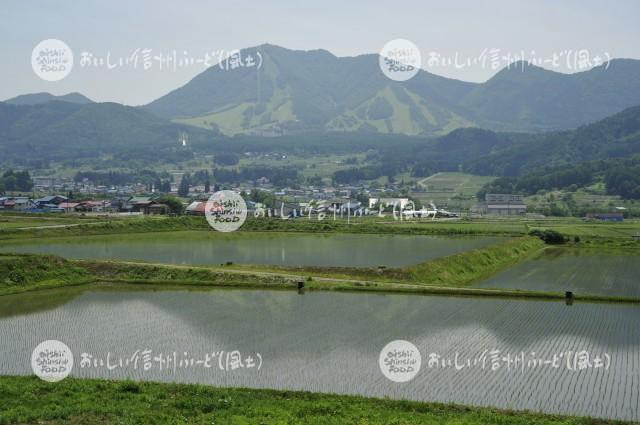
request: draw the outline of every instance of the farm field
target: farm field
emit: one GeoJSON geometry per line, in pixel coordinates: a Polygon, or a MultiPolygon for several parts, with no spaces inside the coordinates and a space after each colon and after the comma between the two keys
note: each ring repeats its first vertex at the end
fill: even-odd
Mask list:
{"type": "Polygon", "coordinates": [[[454,172],[440,172],[417,181],[422,190],[411,193],[423,203],[428,203],[432,201],[440,208],[463,209],[468,209],[472,207],[477,203],[476,194],[484,184],[494,181],[495,177],[474,175],[454,172]]]}
{"type": "Polygon", "coordinates": [[[571,291],[577,294],[640,297],[640,255],[626,252],[596,252],[588,250],[584,251],[568,248],[549,248],[534,258],[523,262],[492,277],[474,286],[484,288],[503,288],[540,291],[560,292],[571,291]]]}
{"type": "MultiPolygon", "coordinates": [[[[262,360],[261,367],[224,370],[195,367],[160,370],[155,363],[148,371],[131,367],[75,366],[72,377],[207,384],[218,387],[265,388],[344,394],[504,408],[610,419],[639,420],[640,387],[635,368],[640,360],[640,337],[634,330],[640,326],[640,306],[580,303],[570,306],[558,302],[460,298],[456,297],[333,293],[308,293],[301,295],[292,291],[244,290],[177,291],[173,290],[125,290],[107,287],[90,289],[39,311],[13,311],[12,315],[0,318],[0,334],[4,343],[0,375],[23,375],[31,373],[30,360],[23,355],[51,334],[64,341],[74,353],[87,353],[99,359],[111,352],[112,359],[131,357],[138,350],[150,349],[155,354],[177,351],[198,358],[214,350],[236,351],[262,360]],[[415,378],[403,386],[386,379],[377,368],[381,348],[398,337],[400,328],[402,337],[416,345],[422,354],[422,366],[415,378]],[[572,370],[564,357],[585,349],[592,360],[606,358],[606,366],[572,370]],[[533,359],[551,359],[562,356],[557,368],[529,362],[533,359]],[[524,356],[526,363],[511,364],[501,359],[506,356],[524,356]],[[433,358],[445,359],[445,364],[429,361],[433,358]],[[484,355],[485,361],[466,363],[484,355]],[[492,361],[492,352],[499,352],[499,358],[492,361]]],[[[25,294],[8,296],[19,306],[25,294]]]]}
{"type": "Polygon", "coordinates": [[[0,245],[0,252],[51,254],[73,259],[118,260],[141,261],[171,264],[214,265],[230,262],[242,264],[296,266],[358,267],[375,267],[382,265],[397,267],[405,266],[486,246],[501,240],[495,237],[446,237],[395,235],[339,234],[316,235],[312,234],[277,233],[271,234],[242,232],[227,235],[213,232],[184,231],[165,233],[145,233],[134,238],[117,235],[76,238],[26,240],[0,245]]]}
{"type": "Polygon", "coordinates": [[[36,227],[54,226],[75,224],[92,222],[94,220],[88,220],[86,219],[82,220],[72,217],[41,217],[24,215],[14,216],[4,214],[0,214],[0,230],[7,229],[14,229],[36,227]]]}

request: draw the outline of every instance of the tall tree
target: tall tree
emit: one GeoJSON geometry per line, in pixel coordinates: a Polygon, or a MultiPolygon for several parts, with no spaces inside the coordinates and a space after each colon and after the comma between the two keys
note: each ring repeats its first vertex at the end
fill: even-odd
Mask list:
{"type": "Polygon", "coordinates": [[[179,185],[178,190],[178,195],[182,197],[184,197],[188,196],[189,192],[190,184],[190,176],[187,172],[187,174],[184,174],[179,185]]]}

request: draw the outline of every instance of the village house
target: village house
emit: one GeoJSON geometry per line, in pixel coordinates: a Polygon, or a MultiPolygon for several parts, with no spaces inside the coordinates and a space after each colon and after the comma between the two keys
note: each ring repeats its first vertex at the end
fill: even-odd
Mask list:
{"type": "Polygon", "coordinates": [[[508,194],[491,194],[487,193],[485,196],[485,201],[484,212],[489,214],[504,215],[516,215],[525,214],[527,210],[526,206],[524,203],[522,195],[508,194]]]}
{"type": "Polygon", "coordinates": [[[76,212],[76,208],[81,204],[77,202],[63,202],[58,205],[59,209],[60,208],[66,213],[71,213],[76,212]]]}
{"type": "Polygon", "coordinates": [[[47,209],[56,208],[61,203],[68,200],[68,198],[64,196],[60,195],[50,195],[35,200],[33,201],[37,208],[49,208],[47,209]]]}
{"type": "Polygon", "coordinates": [[[624,221],[624,217],[623,213],[617,212],[611,213],[587,213],[585,218],[590,219],[604,221],[620,222],[624,221]]]}

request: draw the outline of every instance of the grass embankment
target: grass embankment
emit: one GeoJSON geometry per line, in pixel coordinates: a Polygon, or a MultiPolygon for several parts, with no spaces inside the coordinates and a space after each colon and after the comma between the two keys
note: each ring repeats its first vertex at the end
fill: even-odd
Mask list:
{"type": "Polygon", "coordinates": [[[624,422],[539,414],[431,403],[426,403],[291,391],[220,388],[198,385],[172,384],[124,381],[88,380],[68,378],[58,383],[48,383],[33,377],[10,377],[0,377],[0,424],[48,423],[91,424],[120,423],[170,424],[181,423],[214,424],[316,424],[320,425],[343,424],[411,424],[489,425],[493,424],[574,425],[603,425],[624,424],[624,422]]]}
{"type": "MultiPolygon", "coordinates": [[[[328,217],[324,220],[302,218],[285,220],[276,218],[249,218],[239,232],[272,232],[400,234],[411,235],[473,235],[522,236],[533,230],[554,230],[572,239],[576,237],[581,238],[581,245],[589,245],[593,247],[608,246],[617,246],[625,248],[639,248],[640,242],[632,238],[640,232],[640,221],[632,220],[622,223],[587,222],[573,218],[551,218],[539,219],[517,218],[480,218],[453,220],[439,220],[419,219],[398,221],[390,217],[367,216],[348,219],[328,217]]],[[[204,231],[213,231],[208,225],[204,217],[182,216],[177,217],[155,216],[116,218],[101,217],[95,218],[70,217],[63,222],[71,224],[67,227],[47,227],[52,219],[63,220],[59,217],[42,217],[41,228],[17,229],[13,218],[0,214],[0,218],[11,220],[11,225],[4,228],[0,222],[0,240],[93,235],[126,234],[193,230],[204,231]]],[[[21,219],[29,219],[29,225],[36,225],[40,216],[28,216],[21,219]]]]}
{"type": "Polygon", "coordinates": [[[0,254],[0,294],[15,293],[38,289],[76,285],[92,282],[95,278],[88,269],[76,265],[59,257],[47,255],[38,256],[32,255],[12,255],[0,254]]]}
{"type": "Polygon", "coordinates": [[[521,261],[544,248],[544,243],[539,238],[531,237],[522,237],[508,240],[504,243],[495,244],[487,247],[440,258],[413,266],[406,269],[413,281],[425,282],[432,285],[459,287],[466,287],[480,280],[488,277],[521,261]]]}
{"type": "MultiPolygon", "coordinates": [[[[485,235],[516,236],[525,234],[527,230],[523,223],[493,223],[462,221],[396,221],[390,218],[365,217],[350,220],[342,219],[335,220],[328,218],[323,221],[301,218],[293,220],[286,220],[274,218],[249,218],[239,232],[279,232],[375,234],[434,235],[485,235]]],[[[0,240],[55,237],[120,234],[193,230],[212,231],[204,217],[180,216],[178,217],[140,217],[113,219],[105,219],[91,223],[77,222],[68,227],[28,229],[0,228],[0,240]]]]}
{"type": "Polygon", "coordinates": [[[204,218],[198,217],[185,217],[137,217],[122,219],[105,219],[93,222],[75,222],[67,227],[19,229],[0,229],[0,240],[58,237],[139,233],[190,230],[211,230],[204,218]]]}
{"type": "Polygon", "coordinates": [[[243,275],[226,273],[211,268],[142,264],[135,264],[120,262],[81,261],[69,260],[50,255],[16,254],[0,254],[0,295],[18,293],[34,290],[98,283],[103,281],[131,283],[227,286],[240,286],[251,287],[272,285],[286,287],[293,285],[295,281],[279,276],[255,275],[248,273],[243,275]]]}

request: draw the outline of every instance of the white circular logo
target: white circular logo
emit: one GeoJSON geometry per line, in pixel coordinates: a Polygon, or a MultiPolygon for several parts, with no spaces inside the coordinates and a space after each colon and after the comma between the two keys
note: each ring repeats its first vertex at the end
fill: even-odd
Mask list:
{"type": "Polygon", "coordinates": [[[74,361],[72,352],[67,345],[57,340],[48,340],[41,343],[33,350],[31,358],[31,364],[33,372],[41,379],[48,382],[56,382],[60,381],[68,376],[72,370],[74,361]]]}
{"type": "Polygon", "coordinates": [[[73,66],[73,54],[71,49],[65,42],[55,39],[48,39],[42,41],[33,49],[31,57],[31,62],[33,70],[37,76],[44,80],[53,82],[61,80],[70,73],[73,66]]]}
{"type": "Polygon", "coordinates": [[[227,190],[223,190],[214,193],[209,199],[205,206],[205,216],[211,227],[220,232],[231,232],[237,230],[244,224],[247,216],[247,206],[244,200],[240,195],[233,191],[227,190]]]}
{"type": "Polygon", "coordinates": [[[412,78],[417,74],[421,67],[421,55],[419,49],[413,42],[403,39],[395,39],[385,44],[379,55],[379,65],[383,73],[392,80],[401,82],[406,81],[412,78]]]}
{"type": "Polygon", "coordinates": [[[386,345],[380,353],[379,360],[379,367],[384,376],[391,381],[400,383],[407,382],[414,378],[420,369],[421,365],[421,354],[415,345],[410,342],[403,340],[395,340],[386,345]]]}

